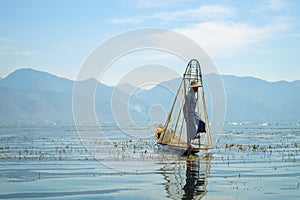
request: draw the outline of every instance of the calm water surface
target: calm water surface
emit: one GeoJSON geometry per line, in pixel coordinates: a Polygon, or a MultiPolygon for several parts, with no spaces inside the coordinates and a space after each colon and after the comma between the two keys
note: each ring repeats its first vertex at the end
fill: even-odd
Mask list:
{"type": "MultiPolygon", "coordinates": [[[[271,125],[267,126],[255,125],[226,125],[216,144],[215,148],[208,152],[201,152],[199,156],[185,157],[180,157],[157,146],[154,139],[147,137],[137,140],[123,134],[116,129],[107,127],[106,138],[97,137],[87,137],[81,142],[74,126],[59,126],[2,126],[0,132],[0,199],[19,199],[23,198],[34,199],[254,199],[300,199],[300,126],[294,125],[271,125]]],[[[93,132],[93,127],[90,127],[88,136],[93,132]]],[[[82,131],[86,131],[86,127],[82,127],[82,131]]]]}

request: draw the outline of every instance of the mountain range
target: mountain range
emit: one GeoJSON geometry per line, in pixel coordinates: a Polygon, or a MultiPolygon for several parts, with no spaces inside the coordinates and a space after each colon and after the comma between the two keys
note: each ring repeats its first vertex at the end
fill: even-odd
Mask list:
{"type": "MultiPolygon", "coordinates": [[[[8,75],[7,77],[0,79],[0,124],[27,122],[49,122],[62,123],[73,122],[72,100],[74,81],[56,76],[48,73],[30,69],[20,69],[8,75]]],[[[300,81],[287,82],[287,81],[270,82],[256,78],[250,77],[241,77],[230,75],[222,75],[226,96],[226,122],[300,122],[300,108],[298,104],[300,101],[300,81]]],[[[180,83],[181,79],[177,78],[172,80],[161,83],[150,89],[143,89],[137,88],[129,84],[125,84],[115,87],[108,86],[93,79],[89,79],[81,82],[87,87],[96,85],[95,94],[95,112],[100,122],[115,122],[116,120],[111,107],[112,103],[111,98],[117,94],[117,98],[114,98],[114,112],[118,112],[117,116],[125,116],[128,111],[132,120],[136,123],[146,124],[163,122],[173,102],[174,94],[168,90],[166,90],[166,86],[176,91],[180,83]],[[148,112],[151,107],[152,109],[151,113],[148,112]],[[132,94],[129,94],[133,91],[137,91],[132,94]]],[[[203,78],[209,78],[209,74],[203,78]]],[[[87,116],[86,121],[90,120],[87,116]]],[[[123,122],[127,122],[125,118],[123,122]]]]}

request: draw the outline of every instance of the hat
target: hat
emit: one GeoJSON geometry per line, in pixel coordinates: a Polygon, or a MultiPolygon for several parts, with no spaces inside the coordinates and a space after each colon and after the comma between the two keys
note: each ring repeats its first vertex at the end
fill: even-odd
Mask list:
{"type": "Polygon", "coordinates": [[[192,80],[189,87],[192,88],[197,87],[201,87],[201,86],[196,80],[192,80]]]}

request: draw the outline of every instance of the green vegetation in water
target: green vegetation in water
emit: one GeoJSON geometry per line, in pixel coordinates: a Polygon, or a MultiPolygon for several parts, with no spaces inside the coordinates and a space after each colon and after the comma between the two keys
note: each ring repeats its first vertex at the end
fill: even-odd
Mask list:
{"type": "Polygon", "coordinates": [[[198,156],[193,154],[190,154],[188,158],[188,159],[193,160],[197,160],[198,158],[198,156]]]}
{"type": "Polygon", "coordinates": [[[255,144],[250,145],[248,144],[225,144],[225,149],[231,149],[236,148],[242,151],[247,150],[253,151],[260,150],[264,151],[268,148],[269,149],[273,148],[271,146],[265,147],[260,147],[259,145],[255,144]]]}

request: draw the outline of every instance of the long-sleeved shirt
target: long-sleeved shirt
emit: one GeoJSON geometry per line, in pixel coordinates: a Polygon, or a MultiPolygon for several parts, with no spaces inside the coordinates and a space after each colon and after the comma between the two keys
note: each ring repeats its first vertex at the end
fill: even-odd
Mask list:
{"type": "Polygon", "coordinates": [[[189,90],[189,91],[186,97],[186,106],[188,107],[188,111],[187,109],[188,113],[186,114],[190,115],[192,114],[192,115],[196,114],[195,107],[196,109],[196,100],[195,93],[193,89],[189,90]]]}
{"type": "Polygon", "coordinates": [[[197,133],[197,129],[200,119],[196,111],[196,104],[197,102],[195,94],[196,94],[193,89],[190,89],[186,96],[184,108],[184,114],[187,125],[188,139],[188,145],[190,145],[190,141],[195,138],[195,137],[197,133]]]}

